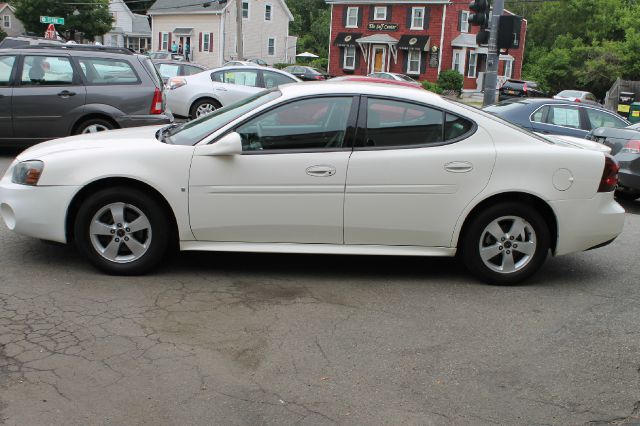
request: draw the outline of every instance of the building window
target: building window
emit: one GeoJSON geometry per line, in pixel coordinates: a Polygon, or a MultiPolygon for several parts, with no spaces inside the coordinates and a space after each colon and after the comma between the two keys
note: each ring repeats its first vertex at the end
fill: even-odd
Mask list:
{"type": "Polygon", "coordinates": [[[469,60],[468,71],[467,76],[470,78],[476,78],[477,76],[477,55],[475,52],[471,52],[469,56],[469,60]]]}
{"type": "Polygon", "coordinates": [[[460,31],[463,33],[468,33],[469,31],[469,25],[468,20],[470,12],[468,11],[461,11],[460,16],[460,31]]]}
{"type": "Polygon", "coordinates": [[[374,16],[374,20],[386,20],[387,18],[387,7],[385,6],[379,7],[381,6],[376,6],[375,9],[374,16]]]}
{"type": "Polygon", "coordinates": [[[3,20],[3,27],[6,28],[11,28],[11,16],[9,15],[4,15],[3,20]]]}
{"type": "Polygon", "coordinates": [[[512,60],[508,60],[504,61],[504,76],[508,78],[511,78],[512,76],[513,62],[512,60]]]}
{"type": "Polygon", "coordinates": [[[276,44],[275,38],[271,37],[269,38],[268,39],[268,47],[267,52],[268,56],[274,56],[275,54],[275,42],[276,44]]]}
{"type": "Polygon", "coordinates": [[[210,33],[204,33],[203,36],[203,51],[210,51],[210,43],[211,45],[210,33]]]}
{"type": "Polygon", "coordinates": [[[343,62],[344,64],[343,68],[345,69],[352,70],[355,68],[355,60],[356,50],[355,46],[348,46],[344,48],[344,58],[343,62]]]}
{"type": "Polygon", "coordinates": [[[265,7],[265,21],[271,21],[272,19],[272,5],[268,4],[266,4],[265,7]]]}
{"type": "Polygon", "coordinates": [[[457,70],[460,74],[464,75],[466,49],[455,49],[453,50],[453,54],[452,69],[457,70]]]}
{"type": "Polygon", "coordinates": [[[169,34],[168,32],[164,32],[162,33],[162,37],[161,50],[164,51],[168,51],[169,49],[169,34]]]}
{"type": "Polygon", "coordinates": [[[411,30],[420,30],[424,29],[424,23],[425,7],[412,7],[411,24],[411,30]]]}
{"type": "Polygon", "coordinates": [[[242,15],[243,19],[249,19],[249,4],[247,1],[243,1],[242,6],[242,15]]]}
{"type": "Polygon", "coordinates": [[[348,7],[347,12],[347,21],[346,28],[357,28],[358,26],[358,7],[348,7]]]}
{"type": "Polygon", "coordinates": [[[412,49],[408,51],[407,74],[420,74],[420,70],[421,50],[412,49]]]}

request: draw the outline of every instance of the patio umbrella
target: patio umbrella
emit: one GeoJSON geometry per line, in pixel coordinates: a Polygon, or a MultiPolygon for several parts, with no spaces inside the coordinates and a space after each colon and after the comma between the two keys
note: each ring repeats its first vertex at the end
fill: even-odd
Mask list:
{"type": "Polygon", "coordinates": [[[304,53],[297,54],[296,57],[307,58],[318,58],[319,56],[309,52],[302,52],[304,53]]]}

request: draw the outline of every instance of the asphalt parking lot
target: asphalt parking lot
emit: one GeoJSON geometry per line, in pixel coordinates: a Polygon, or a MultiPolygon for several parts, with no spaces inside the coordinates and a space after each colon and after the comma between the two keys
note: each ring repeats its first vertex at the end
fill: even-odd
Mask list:
{"type": "MultiPolygon", "coordinates": [[[[528,285],[504,288],[484,285],[472,280],[453,259],[437,259],[195,253],[180,254],[152,276],[119,278],[99,274],[70,247],[53,245],[11,233],[0,223],[0,425],[397,425],[527,425],[633,424],[640,423],[640,201],[625,204],[628,213],[624,232],[615,243],[602,249],[551,259],[528,285]]],[[[0,153],[0,170],[3,174],[12,156],[0,153]]]]}

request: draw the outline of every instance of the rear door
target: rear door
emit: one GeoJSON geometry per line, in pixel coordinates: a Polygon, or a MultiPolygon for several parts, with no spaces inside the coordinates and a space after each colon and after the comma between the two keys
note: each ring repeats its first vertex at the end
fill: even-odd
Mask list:
{"type": "Polygon", "coordinates": [[[56,54],[30,54],[22,56],[21,66],[19,72],[18,85],[14,87],[12,105],[14,134],[16,138],[35,141],[55,138],[69,135],[73,124],[83,113],[86,95],[86,91],[69,55],[56,54]]]}
{"type": "Polygon", "coordinates": [[[227,69],[211,73],[213,90],[223,106],[237,102],[263,90],[261,76],[258,70],[250,69],[246,70],[241,68],[227,69]]]}
{"type": "Polygon", "coordinates": [[[0,139],[8,139],[13,137],[12,114],[11,110],[12,100],[12,94],[13,90],[12,85],[12,78],[16,68],[17,56],[15,55],[0,55],[0,139]]]}

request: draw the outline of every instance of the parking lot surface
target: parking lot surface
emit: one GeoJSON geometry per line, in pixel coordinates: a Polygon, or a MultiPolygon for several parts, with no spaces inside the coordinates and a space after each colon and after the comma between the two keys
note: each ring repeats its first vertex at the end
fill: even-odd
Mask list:
{"type": "MultiPolygon", "coordinates": [[[[197,253],[179,253],[158,272],[144,277],[109,277],[96,271],[70,247],[54,245],[11,233],[0,223],[0,423],[8,425],[362,425],[433,425],[634,424],[640,419],[640,201],[625,203],[627,213],[624,234],[610,246],[588,252],[551,259],[527,285],[508,287],[482,285],[469,276],[454,259],[439,259],[197,253]]],[[[0,173],[10,165],[11,154],[0,154],[0,173]]]]}

